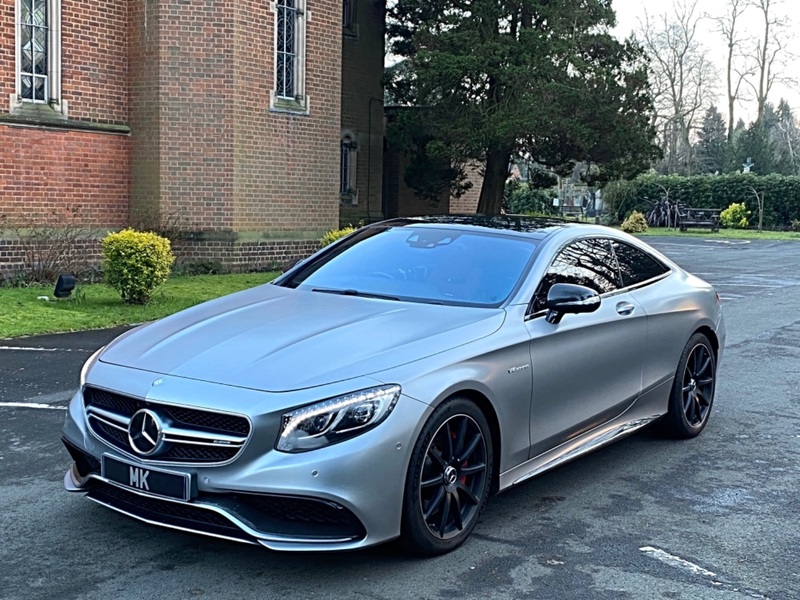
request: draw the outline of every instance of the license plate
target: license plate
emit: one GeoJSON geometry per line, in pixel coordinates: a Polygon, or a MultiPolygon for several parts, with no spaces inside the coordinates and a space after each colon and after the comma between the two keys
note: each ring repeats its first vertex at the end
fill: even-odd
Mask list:
{"type": "Polygon", "coordinates": [[[191,481],[189,474],[167,471],[155,468],[132,464],[128,463],[107,455],[103,455],[101,473],[103,477],[124,487],[139,492],[151,495],[187,501],[190,497],[191,481]]]}

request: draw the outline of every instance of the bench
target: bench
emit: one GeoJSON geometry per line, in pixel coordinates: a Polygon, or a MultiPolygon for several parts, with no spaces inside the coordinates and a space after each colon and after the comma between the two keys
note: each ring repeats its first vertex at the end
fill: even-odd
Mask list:
{"type": "Polygon", "coordinates": [[[564,205],[559,207],[560,213],[562,217],[572,216],[576,219],[583,216],[584,212],[582,206],[564,205]]]}
{"type": "Polygon", "coordinates": [[[697,208],[681,207],[679,210],[679,225],[680,231],[685,231],[690,227],[708,227],[714,232],[719,231],[720,225],[720,209],[704,208],[697,208]]]}

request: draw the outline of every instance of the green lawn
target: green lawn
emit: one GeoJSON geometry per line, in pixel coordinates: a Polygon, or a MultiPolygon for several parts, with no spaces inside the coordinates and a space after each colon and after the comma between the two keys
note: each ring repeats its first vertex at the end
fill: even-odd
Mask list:
{"type": "Polygon", "coordinates": [[[657,228],[651,227],[646,232],[635,235],[649,236],[694,237],[718,237],[724,239],[770,240],[793,240],[800,241],[800,232],[769,231],[765,230],[759,233],[758,231],[749,229],[722,229],[714,234],[711,229],[695,228],[689,228],[686,232],[682,232],[678,229],[657,228]]]}
{"type": "Polygon", "coordinates": [[[52,297],[53,287],[0,288],[0,338],[5,338],[47,333],[83,330],[144,322],[156,319],[210,299],[265,283],[277,277],[277,272],[266,273],[187,276],[171,278],[155,295],[148,305],[128,305],[123,303],[116,291],[103,284],[79,285],[70,299],[56,300],[52,297]],[[50,301],[38,300],[38,296],[48,296],[50,301]]]}

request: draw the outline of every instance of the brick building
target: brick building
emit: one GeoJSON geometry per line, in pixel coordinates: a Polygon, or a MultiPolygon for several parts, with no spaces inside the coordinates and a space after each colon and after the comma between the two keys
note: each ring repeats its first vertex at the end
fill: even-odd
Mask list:
{"type": "MultiPolygon", "coordinates": [[[[71,0],[0,0],[0,214],[19,222],[69,209],[98,231],[130,225],[156,226],[171,223],[187,234],[181,250],[185,260],[215,260],[236,268],[267,266],[310,253],[322,233],[343,223],[381,218],[384,126],[381,79],[383,67],[385,6],[383,0],[106,0],[98,4],[71,0]]],[[[0,243],[0,276],[22,267],[18,242],[8,235],[0,243]]]]}

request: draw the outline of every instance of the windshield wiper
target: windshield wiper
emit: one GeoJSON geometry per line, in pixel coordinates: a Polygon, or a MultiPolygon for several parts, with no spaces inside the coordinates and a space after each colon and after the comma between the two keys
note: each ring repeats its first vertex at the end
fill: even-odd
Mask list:
{"type": "Polygon", "coordinates": [[[363,292],[353,289],[344,289],[344,290],[320,288],[315,288],[311,291],[317,292],[340,295],[361,297],[396,301],[400,301],[399,297],[381,294],[367,292],[363,292]]]}

